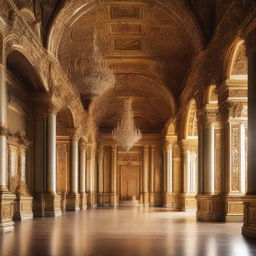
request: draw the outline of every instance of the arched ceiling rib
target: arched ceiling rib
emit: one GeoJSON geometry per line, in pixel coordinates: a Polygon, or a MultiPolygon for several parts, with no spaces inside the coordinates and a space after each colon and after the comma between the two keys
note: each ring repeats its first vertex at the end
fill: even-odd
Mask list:
{"type": "Polygon", "coordinates": [[[150,3],[141,0],[132,2],[124,1],[103,1],[99,3],[76,0],[67,2],[57,16],[49,33],[48,49],[56,55],[72,83],[80,93],[84,94],[85,77],[90,74],[93,52],[96,46],[114,72],[117,79],[114,90],[101,96],[100,101],[105,104],[105,109],[95,111],[96,123],[103,128],[111,128],[116,124],[120,114],[115,111],[120,108],[121,101],[116,95],[116,90],[122,89],[126,96],[135,97],[134,104],[135,121],[145,130],[158,130],[164,127],[165,122],[175,113],[175,103],[173,99],[178,97],[184,87],[184,79],[190,67],[193,58],[202,47],[202,37],[192,15],[182,0],[178,3],[174,1],[155,0],[150,3]]]}

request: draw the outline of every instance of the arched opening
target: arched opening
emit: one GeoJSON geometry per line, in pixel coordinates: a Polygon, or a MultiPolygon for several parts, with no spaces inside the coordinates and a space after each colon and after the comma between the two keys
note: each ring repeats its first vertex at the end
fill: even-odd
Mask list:
{"type": "Polygon", "coordinates": [[[245,45],[244,40],[237,40],[231,48],[231,54],[229,57],[229,65],[227,71],[227,76],[228,78],[221,87],[222,93],[227,95],[225,99],[226,104],[229,106],[229,110],[224,118],[226,119],[225,132],[228,138],[226,142],[225,150],[226,154],[225,156],[229,163],[226,165],[227,179],[227,191],[228,195],[227,200],[227,220],[242,219],[243,213],[243,206],[241,198],[245,193],[247,189],[246,187],[247,165],[247,150],[248,144],[247,139],[248,135],[247,112],[247,103],[248,99],[247,92],[248,87],[247,83],[248,69],[245,45]]]}
{"type": "Polygon", "coordinates": [[[185,198],[185,210],[189,210],[196,211],[196,201],[195,196],[198,191],[198,132],[197,121],[198,123],[197,116],[197,106],[196,102],[193,98],[188,105],[187,114],[185,121],[185,135],[182,141],[183,157],[184,186],[185,198]]]}
{"type": "Polygon", "coordinates": [[[8,184],[10,191],[16,195],[14,215],[14,219],[26,219],[32,217],[32,199],[31,194],[38,190],[43,189],[43,187],[39,188],[34,180],[37,175],[42,178],[42,185],[43,183],[43,174],[39,173],[42,168],[39,170],[35,164],[37,156],[36,150],[38,146],[35,140],[36,136],[35,123],[35,117],[40,111],[39,95],[40,96],[44,95],[43,84],[35,69],[30,62],[21,52],[14,50],[8,54],[6,61],[7,69],[7,75],[6,77],[8,97],[7,120],[9,133],[8,140],[8,178],[9,182],[8,184]]]}
{"type": "Polygon", "coordinates": [[[67,208],[68,202],[68,195],[71,191],[71,179],[72,175],[71,170],[71,163],[72,159],[71,152],[71,142],[72,136],[75,136],[76,130],[74,127],[74,122],[73,117],[71,111],[67,108],[63,108],[58,112],[56,120],[57,124],[56,126],[57,130],[56,145],[57,145],[56,149],[57,159],[56,157],[57,173],[57,191],[61,196],[61,208],[64,212],[67,208]]]}

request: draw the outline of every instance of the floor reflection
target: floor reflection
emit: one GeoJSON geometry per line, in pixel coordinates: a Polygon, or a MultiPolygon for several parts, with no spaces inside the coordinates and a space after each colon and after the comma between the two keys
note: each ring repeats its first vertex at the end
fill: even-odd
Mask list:
{"type": "Polygon", "coordinates": [[[151,256],[155,255],[159,256],[163,255],[174,256],[201,256],[205,255],[210,256],[226,255],[239,256],[249,256],[256,255],[256,243],[245,240],[241,235],[241,223],[197,223],[195,220],[195,215],[191,213],[179,213],[164,211],[160,209],[151,208],[147,209],[141,208],[124,208],[120,209],[103,209],[89,210],[82,212],[73,212],[65,213],[64,217],[52,218],[40,218],[16,224],[15,232],[0,235],[0,255],[3,256],[46,256],[50,255],[55,256],[100,256],[104,255],[119,256],[151,256]]]}

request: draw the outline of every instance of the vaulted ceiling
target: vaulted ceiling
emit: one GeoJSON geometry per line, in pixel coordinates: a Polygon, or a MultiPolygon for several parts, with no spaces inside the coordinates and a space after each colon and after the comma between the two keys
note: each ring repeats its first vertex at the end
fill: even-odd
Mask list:
{"type": "Polygon", "coordinates": [[[98,126],[104,129],[111,129],[117,124],[122,112],[122,97],[133,96],[133,108],[136,125],[145,131],[160,131],[177,110],[178,100],[182,91],[194,57],[202,51],[210,40],[216,28],[231,0],[224,1],[218,0],[155,0],[120,1],[112,0],[91,1],[79,0],[74,1],[60,0],[54,0],[46,1],[36,0],[41,6],[44,19],[43,24],[42,37],[46,46],[58,59],[63,69],[67,74],[70,81],[80,94],[86,110],[91,111],[98,126]],[[93,100],[88,100],[86,78],[91,73],[93,53],[96,47],[115,74],[116,80],[114,88],[102,94],[93,100]]]}

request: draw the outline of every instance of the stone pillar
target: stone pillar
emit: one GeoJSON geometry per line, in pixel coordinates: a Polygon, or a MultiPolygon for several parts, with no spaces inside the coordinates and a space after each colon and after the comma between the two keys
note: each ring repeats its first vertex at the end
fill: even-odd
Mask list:
{"type": "Polygon", "coordinates": [[[104,180],[103,163],[104,145],[100,145],[99,147],[98,156],[98,169],[99,167],[98,174],[98,201],[99,205],[104,205],[105,202],[104,197],[104,180]]]}
{"type": "Polygon", "coordinates": [[[155,187],[154,188],[155,184],[155,145],[151,145],[150,150],[151,148],[150,166],[150,189],[149,200],[149,204],[153,206],[155,203],[154,199],[155,187]]]}
{"type": "Polygon", "coordinates": [[[256,183],[256,138],[255,134],[256,130],[256,103],[255,99],[256,95],[256,88],[255,84],[256,78],[256,32],[255,30],[250,33],[246,39],[246,43],[248,62],[248,161],[247,184],[247,191],[246,196],[244,202],[244,222],[242,230],[243,235],[250,237],[256,238],[256,183]]]}
{"type": "Polygon", "coordinates": [[[21,220],[31,219],[33,217],[32,208],[32,202],[33,198],[31,196],[28,191],[26,180],[26,152],[29,145],[29,141],[24,137],[19,136],[19,142],[18,163],[18,171],[19,179],[17,192],[15,201],[14,214],[14,219],[21,220]]]}
{"type": "Polygon", "coordinates": [[[173,160],[172,147],[173,147],[172,143],[168,142],[166,142],[164,146],[164,195],[163,206],[165,207],[172,208],[173,206],[173,199],[172,195],[173,189],[173,169],[173,160]]]}
{"type": "Polygon", "coordinates": [[[193,140],[183,140],[182,142],[183,156],[183,161],[184,181],[183,186],[185,202],[185,210],[188,211],[196,211],[196,201],[195,197],[196,195],[196,191],[192,189],[197,185],[196,177],[197,179],[197,172],[196,167],[193,163],[193,155],[196,153],[191,150],[194,149],[194,151],[197,144],[197,141],[193,140]]]}
{"type": "Polygon", "coordinates": [[[146,144],[143,148],[143,202],[144,206],[148,206],[149,204],[149,187],[148,189],[149,183],[149,146],[147,145],[146,144]]]}
{"type": "Polygon", "coordinates": [[[243,199],[245,192],[246,181],[245,181],[247,165],[247,134],[247,93],[247,80],[226,80],[219,89],[219,98],[225,130],[226,139],[225,142],[225,166],[224,164],[225,179],[226,207],[227,211],[226,216],[226,221],[243,221],[243,199]]]}
{"type": "Polygon", "coordinates": [[[116,206],[118,203],[117,185],[117,145],[112,145],[112,152],[111,157],[112,155],[111,168],[111,204],[112,206],[116,206]]]}
{"type": "Polygon", "coordinates": [[[80,172],[79,178],[80,196],[80,209],[83,210],[87,208],[87,203],[86,184],[86,146],[84,140],[81,140],[79,144],[79,174],[80,172]]]}
{"type": "Polygon", "coordinates": [[[71,137],[71,190],[67,197],[67,210],[71,210],[76,211],[80,209],[79,205],[80,201],[80,196],[78,192],[78,173],[79,169],[78,150],[78,140],[77,131],[75,130],[71,137]]]}
{"type": "Polygon", "coordinates": [[[7,137],[8,132],[7,127],[7,97],[6,93],[5,70],[5,61],[4,50],[3,39],[4,38],[0,37],[0,232],[7,232],[13,230],[14,224],[12,220],[13,212],[13,203],[15,196],[9,192],[6,186],[7,178],[6,179],[7,173],[7,137]]]}
{"type": "Polygon", "coordinates": [[[47,192],[44,196],[45,207],[44,211],[44,215],[47,216],[59,216],[62,214],[61,209],[61,196],[56,194],[57,181],[56,158],[56,119],[57,111],[58,111],[56,107],[52,105],[49,106],[47,117],[47,192]]]}
{"type": "Polygon", "coordinates": [[[203,124],[203,151],[201,147],[199,153],[203,153],[202,157],[203,163],[200,162],[200,176],[203,172],[203,179],[199,180],[200,184],[202,182],[204,183],[199,185],[199,191],[197,197],[197,219],[201,221],[225,221],[225,197],[223,189],[223,182],[224,178],[223,167],[223,130],[222,126],[220,122],[219,112],[217,106],[211,106],[211,109],[206,106],[201,117],[200,119],[203,124]]]}
{"type": "Polygon", "coordinates": [[[88,181],[88,193],[87,191],[88,197],[88,201],[87,203],[88,207],[95,207],[97,206],[96,202],[95,185],[95,145],[93,144],[89,145],[88,146],[87,155],[87,159],[88,181]]]}

